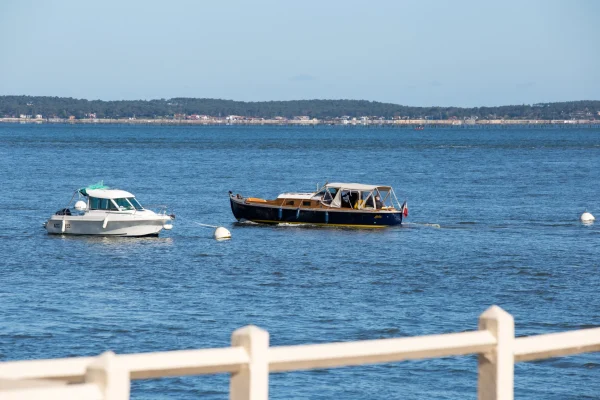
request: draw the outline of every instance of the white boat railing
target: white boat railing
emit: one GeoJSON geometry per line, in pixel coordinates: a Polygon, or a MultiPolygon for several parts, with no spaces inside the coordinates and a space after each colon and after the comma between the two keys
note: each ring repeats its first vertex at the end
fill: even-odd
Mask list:
{"type": "Polygon", "coordinates": [[[150,205],[145,205],[142,207],[146,210],[150,210],[155,212],[156,214],[161,215],[167,215],[169,211],[169,207],[168,205],[160,204],[148,204],[150,205]]]}
{"type": "Polygon", "coordinates": [[[478,354],[478,400],[512,400],[514,396],[514,363],[583,353],[600,351],[600,327],[574,331],[515,338],[513,317],[497,306],[492,306],[480,316],[478,331],[403,338],[303,345],[269,347],[269,332],[254,326],[247,326],[232,332],[231,347],[221,348],[116,355],[109,351],[97,357],[85,357],[43,360],[8,361],[0,363],[0,400],[31,399],[96,399],[119,400],[130,399],[130,380],[191,375],[230,373],[230,400],[268,400],[269,373],[395,362],[407,360],[478,354]]]}

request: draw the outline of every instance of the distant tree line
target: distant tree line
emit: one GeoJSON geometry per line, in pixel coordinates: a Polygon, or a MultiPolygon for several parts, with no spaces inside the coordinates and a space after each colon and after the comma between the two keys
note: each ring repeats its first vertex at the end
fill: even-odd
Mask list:
{"type": "Polygon", "coordinates": [[[53,117],[66,118],[73,116],[78,119],[87,118],[92,114],[97,118],[172,118],[176,115],[190,115],[195,114],[222,117],[232,115],[263,118],[305,116],[320,119],[332,118],[345,116],[354,117],[368,116],[388,119],[401,117],[408,118],[449,119],[455,117],[459,119],[471,118],[486,119],[599,119],[600,101],[582,101],[513,105],[494,107],[463,108],[459,107],[416,107],[362,100],[308,100],[249,102],[215,99],[189,98],[178,98],[154,100],[134,100],[112,101],[91,100],[57,97],[31,96],[0,96],[0,117],[18,117],[22,115],[41,115],[45,118],[53,117]]]}

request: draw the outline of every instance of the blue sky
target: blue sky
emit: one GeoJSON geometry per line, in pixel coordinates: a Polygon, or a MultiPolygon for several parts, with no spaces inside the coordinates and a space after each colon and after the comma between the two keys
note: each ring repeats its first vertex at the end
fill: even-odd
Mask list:
{"type": "Polygon", "coordinates": [[[248,101],[307,99],[362,99],[417,106],[475,106],[600,99],[600,0],[556,1],[394,1],[390,0],[346,1],[168,1],[77,1],[5,0],[0,3],[0,95],[45,95],[107,100],[185,97],[221,98],[248,101]]]}

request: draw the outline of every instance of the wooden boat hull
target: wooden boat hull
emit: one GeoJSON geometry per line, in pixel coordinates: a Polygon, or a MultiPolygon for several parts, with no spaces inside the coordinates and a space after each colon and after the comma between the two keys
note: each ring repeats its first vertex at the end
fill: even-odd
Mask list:
{"type": "Polygon", "coordinates": [[[231,207],[234,217],[239,221],[247,220],[258,223],[273,224],[307,224],[333,226],[368,228],[383,228],[402,224],[402,212],[397,210],[390,211],[386,210],[372,210],[368,211],[339,208],[311,208],[276,206],[269,204],[249,202],[245,198],[241,198],[231,195],[230,200],[231,207]]]}

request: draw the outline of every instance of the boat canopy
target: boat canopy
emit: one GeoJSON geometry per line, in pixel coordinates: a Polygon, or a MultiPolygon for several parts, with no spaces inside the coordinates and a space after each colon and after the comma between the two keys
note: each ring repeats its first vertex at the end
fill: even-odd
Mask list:
{"type": "Polygon", "coordinates": [[[392,196],[395,197],[392,187],[387,185],[371,185],[356,183],[326,183],[313,197],[314,200],[320,200],[325,204],[331,207],[338,208],[347,208],[362,209],[367,208],[380,209],[384,207],[393,208],[392,196]]]}
{"type": "Polygon", "coordinates": [[[382,185],[370,185],[355,183],[329,183],[324,186],[327,188],[332,188],[348,190],[367,191],[371,191],[376,189],[385,190],[390,190],[391,188],[390,186],[382,185]]]}

